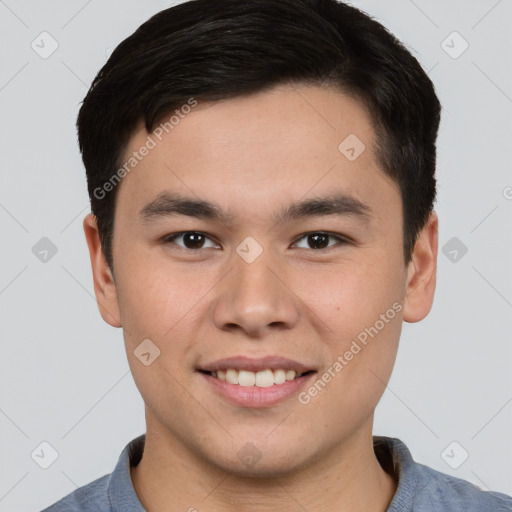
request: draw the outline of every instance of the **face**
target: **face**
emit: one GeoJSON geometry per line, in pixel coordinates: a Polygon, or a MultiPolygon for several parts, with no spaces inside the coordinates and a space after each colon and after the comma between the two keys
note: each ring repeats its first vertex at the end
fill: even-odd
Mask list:
{"type": "MultiPolygon", "coordinates": [[[[375,136],[370,118],[356,101],[332,89],[304,86],[275,89],[245,97],[196,106],[168,131],[152,137],[156,144],[123,179],[117,195],[113,244],[115,282],[103,261],[93,217],[87,217],[85,223],[101,314],[110,324],[123,327],[128,360],[137,386],[145,402],[148,431],[216,467],[246,475],[283,474],[340,450],[359,435],[371,435],[373,413],[392,371],[403,320],[418,321],[430,310],[434,285],[433,271],[437,247],[437,223],[434,215],[420,237],[412,263],[404,264],[401,199],[397,184],[384,174],[375,157],[375,136]]],[[[148,143],[147,134],[142,127],[133,135],[125,158],[148,143]]]]}

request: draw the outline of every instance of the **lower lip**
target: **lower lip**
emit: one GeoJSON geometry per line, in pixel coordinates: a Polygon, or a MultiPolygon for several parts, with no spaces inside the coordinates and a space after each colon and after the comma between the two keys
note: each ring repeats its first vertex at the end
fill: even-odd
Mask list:
{"type": "Polygon", "coordinates": [[[231,384],[203,372],[199,372],[214,389],[219,394],[223,397],[240,406],[254,408],[259,408],[271,406],[287,399],[298,392],[315,374],[314,372],[294,379],[281,384],[276,384],[268,387],[246,386],[241,386],[237,384],[231,384]]]}

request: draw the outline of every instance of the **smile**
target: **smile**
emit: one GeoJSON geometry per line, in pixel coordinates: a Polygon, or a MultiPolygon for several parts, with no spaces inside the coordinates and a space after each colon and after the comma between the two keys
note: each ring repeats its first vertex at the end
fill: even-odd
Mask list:
{"type": "Polygon", "coordinates": [[[228,383],[245,387],[249,387],[253,386],[263,388],[278,385],[283,385],[285,382],[294,380],[309,372],[298,372],[294,370],[276,369],[267,369],[256,372],[245,370],[240,370],[229,368],[225,370],[220,370],[212,372],[208,372],[211,376],[228,383]]]}

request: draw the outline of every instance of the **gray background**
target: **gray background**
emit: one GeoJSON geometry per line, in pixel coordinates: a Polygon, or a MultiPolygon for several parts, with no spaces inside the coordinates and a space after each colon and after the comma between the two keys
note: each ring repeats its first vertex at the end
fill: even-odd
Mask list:
{"type": "MultiPolygon", "coordinates": [[[[73,490],[113,470],[123,446],[145,430],[143,404],[129,372],[120,331],[102,322],[95,302],[88,254],[81,226],[82,219],[89,210],[85,176],[76,143],[75,122],[78,106],[94,76],[118,43],[154,13],[172,4],[163,0],[139,1],[57,0],[52,1],[0,0],[0,174],[0,219],[2,246],[0,277],[1,394],[0,399],[1,459],[0,478],[0,511],[37,511],[73,490]],[[58,248],[43,261],[38,243],[45,236],[58,248]],[[51,50],[51,39],[39,35],[46,30],[59,46],[46,60],[30,46],[33,40],[39,52],[51,50]],[[59,456],[46,470],[39,466],[52,462],[50,447],[40,444],[47,441],[59,456]]],[[[440,246],[436,299],[432,312],[422,323],[405,324],[395,369],[376,414],[375,433],[400,438],[408,445],[415,459],[438,470],[469,480],[482,488],[512,494],[512,343],[512,177],[510,160],[512,101],[512,0],[365,0],[352,3],[379,19],[413,50],[436,84],[444,109],[438,147],[440,246]]]]}

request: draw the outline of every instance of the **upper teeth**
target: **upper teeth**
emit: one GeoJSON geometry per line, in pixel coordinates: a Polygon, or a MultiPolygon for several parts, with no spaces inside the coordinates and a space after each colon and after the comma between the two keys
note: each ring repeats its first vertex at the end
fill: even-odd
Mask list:
{"type": "Polygon", "coordinates": [[[255,372],[243,370],[229,369],[225,370],[220,370],[216,372],[212,372],[212,375],[220,380],[226,381],[231,384],[236,384],[248,387],[252,386],[261,387],[268,387],[277,384],[282,384],[286,381],[290,381],[302,375],[302,373],[298,373],[293,370],[288,370],[280,369],[274,370],[268,369],[261,371],[255,372]]]}

